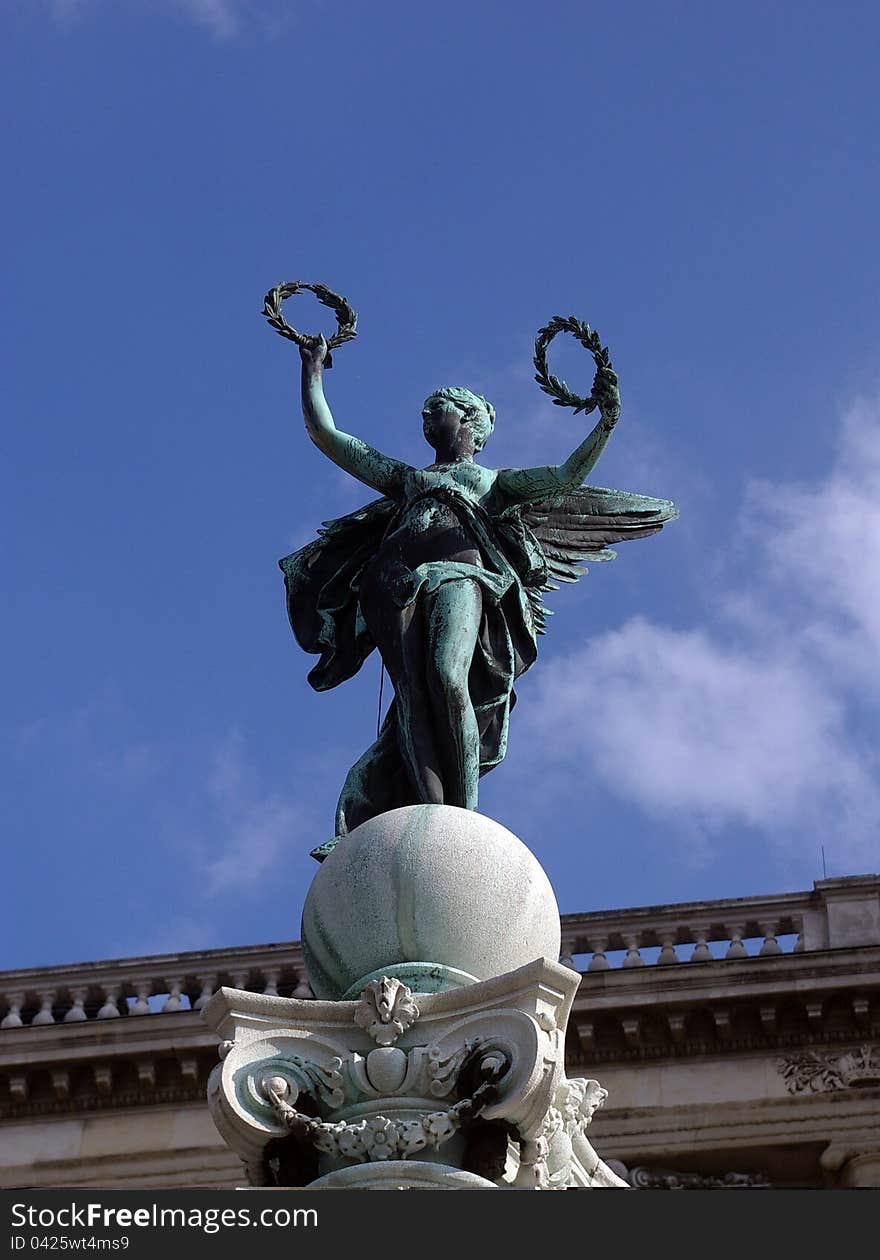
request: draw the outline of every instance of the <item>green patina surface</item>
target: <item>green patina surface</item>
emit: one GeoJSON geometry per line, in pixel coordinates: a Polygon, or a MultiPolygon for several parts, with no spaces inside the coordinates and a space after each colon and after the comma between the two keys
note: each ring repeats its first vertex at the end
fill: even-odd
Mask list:
{"type": "MultiPolygon", "coordinates": [[[[383,496],[353,514],[325,523],[316,541],[282,560],[291,625],[302,648],[320,657],[308,680],[318,690],[330,689],[354,675],[371,651],[378,649],[394,688],[394,698],[375,741],[348,772],[337,807],[334,838],[312,852],[321,861],[353,827],[392,808],[415,803],[446,804],[477,810],[479,779],[505,757],[515,680],[533,665],[548,616],[542,595],[583,574],[582,562],[614,559],[611,543],[653,535],[678,514],[671,501],[583,484],[604,450],[621,412],[618,379],[595,331],[576,320],[557,317],[539,333],[535,359],[538,383],[561,405],[601,413],[598,422],[563,464],[495,471],[475,461],[494,429],[495,411],[486,399],[458,386],[438,390],[427,399],[422,413],[423,431],[437,458],[429,467],[418,470],[337,429],[322,389],[328,343],[296,334],[302,360],[302,404],[308,435],[333,462],[383,496]],[[557,332],[571,332],[594,356],[597,368],[591,396],[581,399],[548,372],[545,351],[557,332]]],[[[351,324],[345,339],[353,337],[357,319],[344,300],[330,294],[351,324]]]]}

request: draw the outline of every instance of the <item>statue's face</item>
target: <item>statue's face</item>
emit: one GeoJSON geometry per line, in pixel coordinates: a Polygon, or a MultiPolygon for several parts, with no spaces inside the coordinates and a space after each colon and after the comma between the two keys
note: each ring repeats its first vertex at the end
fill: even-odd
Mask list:
{"type": "Polygon", "coordinates": [[[429,441],[441,458],[471,458],[482,445],[490,427],[487,413],[483,411],[475,415],[467,415],[451,401],[445,401],[435,407],[431,415],[429,441]]]}

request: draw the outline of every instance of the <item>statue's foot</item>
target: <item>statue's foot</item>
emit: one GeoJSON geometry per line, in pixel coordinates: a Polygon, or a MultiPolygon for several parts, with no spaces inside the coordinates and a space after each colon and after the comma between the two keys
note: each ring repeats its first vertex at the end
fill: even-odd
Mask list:
{"type": "Polygon", "coordinates": [[[344,837],[336,836],[319,846],[310,851],[310,855],[319,863],[322,863],[341,841],[344,837]]]}

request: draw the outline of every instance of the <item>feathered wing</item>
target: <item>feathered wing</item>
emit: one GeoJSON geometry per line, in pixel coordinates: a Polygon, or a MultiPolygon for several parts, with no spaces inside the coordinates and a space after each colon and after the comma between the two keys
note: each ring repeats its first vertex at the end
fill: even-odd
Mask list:
{"type": "Polygon", "coordinates": [[[522,511],[522,523],[531,531],[543,552],[546,563],[546,579],[541,583],[527,588],[538,633],[544,633],[549,611],[540,599],[543,592],[558,589],[558,582],[574,582],[587,571],[582,566],[584,562],[613,560],[616,554],[608,544],[651,536],[679,514],[672,501],[623,491],[589,486],[582,486],[564,495],[532,504],[522,511]]]}

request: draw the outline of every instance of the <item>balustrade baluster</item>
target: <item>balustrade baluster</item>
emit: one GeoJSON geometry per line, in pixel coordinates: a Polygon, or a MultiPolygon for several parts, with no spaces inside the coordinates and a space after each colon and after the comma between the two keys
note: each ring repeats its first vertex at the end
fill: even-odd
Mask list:
{"type": "Polygon", "coordinates": [[[779,926],[774,922],[760,924],[761,930],[764,936],[764,940],[759,952],[759,956],[769,956],[781,954],[783,952],[781,947],[778,942],[776,934],[779,926]]]}
{"type": "Polygon", "coordinates": [[[118,1003],[122,986],[115,985],[106,987],[104,991],[105,995],[105,999],[103,1004],[96,1015],[99,1020],[121,1017],[118,1007],[118,1003]]]}
{"type": "Polygon", "coordinates": [[[274,970],[265,972],[265,986],[263,990],[264,995],[278,996],[278,982],[280,974],[278,970],[274,970]]]}
{"type": "Polygon", "coordinates": [[[139,979],[133,982],[133,986],[135,991],[135,1000],[130,1009],[130,1014],[138,1016],[151,1014],[148,1000],[153,986],[149,980],[139,979]]]}
{"type": "Polygon", "coordinates": [[[708,930],[695,930],[692,934],[696,942],[692,953],[689,960],[691,962],[706,962],[712,960],[712,954],[707,942],[708,934],[708,930]]]}
{"type": "Polygon", "coordinates": [[[85,1008],[85,1002],[87,994],[86,989],[77,989],[70,994],[72,1004],[63,1017],[63,1022],[81,1022],[87,1019],[85,1008]]]}
{"type": "Polygon", "coordinates": [[[596,938],[588,942],[593,955],[587,969],[589,971],[602,971],[610,969],[610,964],[606,956],[608,941],[607,937],[596,938]]]}
{"type": "Polygon", "coordinates": [[[742,937],[745,930],[745,924],[729,925],[728,930],[730,937],[730,944],[725,955],[725,959],[735,959],[749,957],[748,952],[742,941],[742,937]]]}
{"type": "Polygon", "coordinates": [[[213,995],[216,987],[216,977],[208,977],[203,980],[200,994],[194,1006],[194,1010],[201,1011],[213,995]]]}
{"type": "Polygon", "coordinates": [[[628,968],[646,965],[640,953],[638,943],[638,937],[631,934],[624,936],[624,941],[627,951],[622,963],[622,967],[628,968]]]}
{"type": "Polygon", "coordinates": [[[296,988],[293,990],[292,997],[301,1000],[308,1000],[313,998],[313,993],[307,978],[304,973],[299,978],[296,988]]]}
{"type": "Polygon", "coordinates": [[[54,1018],[53,1009],[54,993],[51,992],[41,997],[41,1006],[39,1010],[34,1016],[31,1021],[32,1026],[50,1025],[56,1022],[54,1018]]]}
{"type": "Polygon", "coordinates": [[[668,934],[661,937],[661,951],[657,959],[657,965],[666,965],[675,964],[680,961],[676,953],[674,945],[674,935],[668,934]]]}
{"type": "Polygon", "coordinates": [[[182,1010],[181,993],[183,983],[182,979],[178,979],[168,984],[168,996],[162,1007],[162,1013],[172,1013],[182,1010]]]}
{"type": "Polygon", "coordinates": [[[18,1028],[23,1026],[20,1012],[24,1002],[24,994],[17,994],[8,996],[9,1005],[9,1009],[6,1015],[0,1023],[0,1029],[5,1029],[18,1028]]]}

